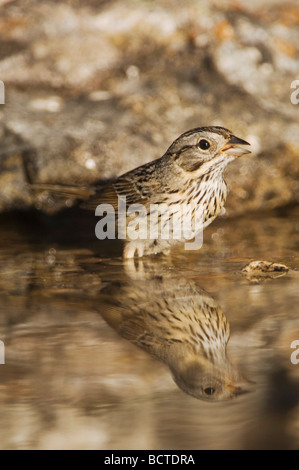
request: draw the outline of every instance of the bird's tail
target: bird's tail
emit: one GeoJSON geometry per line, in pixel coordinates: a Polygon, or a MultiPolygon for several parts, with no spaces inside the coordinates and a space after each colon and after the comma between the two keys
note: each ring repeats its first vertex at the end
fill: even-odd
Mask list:
{"type": "Polygon", "coordinates": [[[59,196],[74,200],[82,200],[84,201],[90,198],[95,192],[93,188],[81,186],[73,186],[54,184],[49,184],[38,183],[34,184],[27,185],[29,189],[35,192],[42,192],[49,193],[55,196],[59,196]]]}

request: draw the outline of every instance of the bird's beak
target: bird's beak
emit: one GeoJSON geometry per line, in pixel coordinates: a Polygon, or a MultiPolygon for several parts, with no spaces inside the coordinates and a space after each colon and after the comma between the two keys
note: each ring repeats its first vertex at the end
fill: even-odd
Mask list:
{"type": "Polygon", "coordinates": [[[221,152],[226,154],[228,156],[239,157],[246,154],[250,153],[251,151],[241,146],[246,145],[250,145],[248,142],[233,135],[231,135],[229,139],[225,145],[222,149],[221,152]]]}
{"type": "Polygon", "coordinates": [[[249,393],[252,391],[252,387],[249,386],[250,382],[248,381],[247,383],[247,381],[243,383],[226,382],[226,388],[230,391],[232,396],[236,396],[249,393]]]}

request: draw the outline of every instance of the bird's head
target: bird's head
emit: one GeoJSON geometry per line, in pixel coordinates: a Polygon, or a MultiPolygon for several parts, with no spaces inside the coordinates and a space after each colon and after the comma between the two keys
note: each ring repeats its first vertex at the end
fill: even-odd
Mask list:
{"type": "Polygon", "coordinates": [[[222,367],[218,367],[205,360],[194,361],[183,368],[177,368],[172,371],[174,380],[181,389],[186,393],[196,398],[207,401],[219,401],[228,400],[240,395],[248,392],[248,386],[249,382],[242,378],[237,371],[228,360],[223,363],[222,367]]]}
{"type": "Polygon", "coordinates": [[[251,144],[235,136],[226,128],[214,126],[216,127],[204,127],[196,128],[186,132],[173,142],[166,154],[172,159],[184,170],[190,172],[199,172],[204,174],[214,168],[224,169],[227,164],[234,159],[250,152],[245,146],[251,144]]]}

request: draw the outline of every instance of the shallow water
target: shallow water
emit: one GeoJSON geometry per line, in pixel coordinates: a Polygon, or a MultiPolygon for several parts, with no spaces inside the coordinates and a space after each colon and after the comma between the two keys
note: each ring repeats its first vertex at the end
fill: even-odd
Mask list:
{"type": "Polygon", "coordinates": [[[177,250],[169,257],[157,256],[135,263],[123,263],[117,246],[93,241],[88,223],[83,223],[76,212],[51,219],[20,215],[1,216],[0,225],[0,336],[5,348],[5,364],[0,364],[0,445],[2,449],[234,449],[261,448],[297,448],[299,444],[299,364],[291,363],[291,343],[299,338],[299,254],[299,210],[295,208],[284,213],[235,219],[218,219],[204,232],[204,246],[197,252],[177,250]],[[226,321],[231,330],[226,352],[223,356],[213,345],[210,352],[216,356],[213,363],[193,347],[196,325],[201,322],[208,311],[217,328],[226,321]],[[240,270],[252,260],[264,260],[286,264],[291,269],[286,273],[274,273],[273,278],[247,277],[240,270]],[[236,393],[211,401],[203,400],[202,385],[207,376],[217,384],[234,383],[236,393]],[[165,304],[172,317],[165,314],[165,304]],[[172,346],[168,347],[171,335],[172,346]]]}

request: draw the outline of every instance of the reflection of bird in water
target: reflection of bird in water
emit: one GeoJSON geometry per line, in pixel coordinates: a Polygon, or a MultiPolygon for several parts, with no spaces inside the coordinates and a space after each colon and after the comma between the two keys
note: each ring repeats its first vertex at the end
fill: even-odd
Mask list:
{"type": "Polygon", "coordinates": [[[120,335],[153,355],[168,365],[177,384],[184,392],[197,398],[213,401],[231,398],[243,392],[238,383],[240,376],[227,357],[226,347],[229,336],[229,325],[225,316],[221,309],[209,294],[201,289],[196,287],[194,283],[185,279],[157,276],[147,279],[142,279],[132,280],[121,285],[107,287],[104,291],[105,303],[102,313],[104,318],[120,335]]]}

